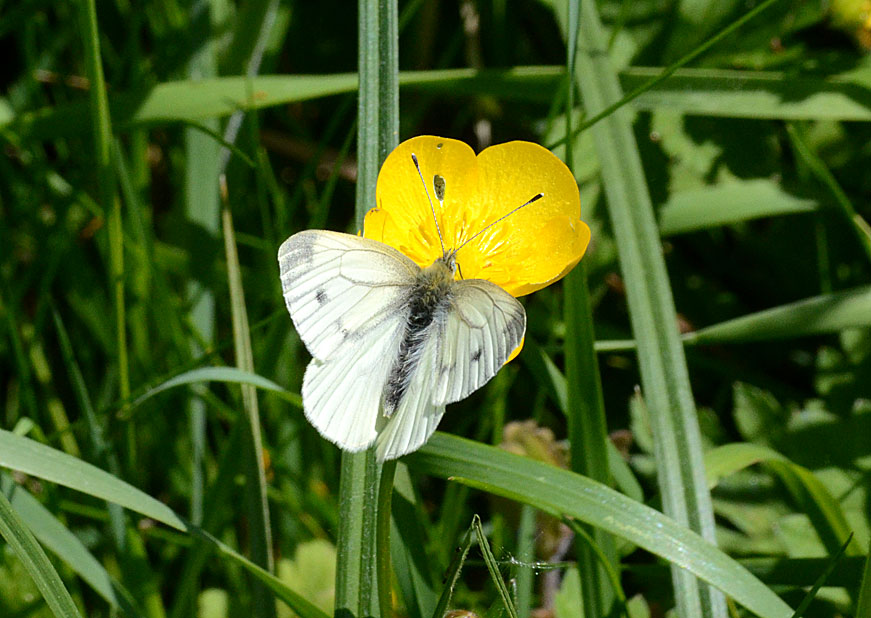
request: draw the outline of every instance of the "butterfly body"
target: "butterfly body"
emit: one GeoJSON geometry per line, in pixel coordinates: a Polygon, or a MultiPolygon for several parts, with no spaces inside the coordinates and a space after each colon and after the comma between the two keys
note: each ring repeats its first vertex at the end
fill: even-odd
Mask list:
{"type": "Polygon", "coordinates": [[[351,452],[375,445],[379,460],[392,459],[419,448],[433,432],[448,404],[462,399],[491,379],[524,337],[526,314],[517,300],[496,285],[483,280],[455,280],[456,256],[451,250],[424,269],[393,248],[366,238],[325,231],[303,231],[287,239],[278,253],[284,297],[297,331],[313,357],[305,373],[302,391],[305,415],[324,437],[351,452]]]}
{"type": "Polygon", "coordinates": [[[453,273],[444,258],[440,258],[430,266],[420,271],[411,287],[407,299],[408,313],[406,319],[406,328],[400,343],[399,354],[389,375],[384,394],[383,412],[386,417],[391,417],[409,386],[409,379],[419,364],[421,352],[431,329],[440,330],[445,320],[450,307],[453,273]]]}

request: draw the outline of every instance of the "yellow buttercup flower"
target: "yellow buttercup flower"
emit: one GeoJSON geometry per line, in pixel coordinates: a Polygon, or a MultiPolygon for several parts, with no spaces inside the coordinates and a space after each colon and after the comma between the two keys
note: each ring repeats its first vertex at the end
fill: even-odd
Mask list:
{"type": "Polygon", "coordinates": [[[430,204],[431,199],[446,250],[458,249],[456,279],[485,279],[500,286],[515,297],[531,293],[558,280],[570,271],[582,257],[590,240],[590,229],[580,218],[580,199],[575,179],[565,164],[544,147],[528,142],[516,141],[489,147],[476,156],[471,148],[461,141],[433,136],[419,136],[403,142],[385,160],[377,179],[376,206],[365,217],[364,236],[387,244],[399,250],[423,268],[442,256],[442,247],[434,221],[430,204]],[[468,244],[463,244],[489,225],[527,202],[541,192],[542,197],[492,226],[468,244]],[[436,175],[443,179],[438,196],[434,194],[433,183],[436,175]],[[413,153],[420,164],[420,175],[412,160],[413,153]],[[429,198],[421,180],[421,174],[429,189],[429,198]]]}

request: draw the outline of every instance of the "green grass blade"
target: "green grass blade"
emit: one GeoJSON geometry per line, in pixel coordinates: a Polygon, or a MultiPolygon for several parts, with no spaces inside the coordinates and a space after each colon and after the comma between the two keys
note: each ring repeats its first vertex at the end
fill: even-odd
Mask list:
{"type": "MultiPolygon", "coordinates": [[[[789,558],[781,556],[777,557],[739,558],[738,563],[761,581],[772,586],[805,587],[813,585],[821,572],[825,570],[830,561],[828,557],[814,558],[789,558]]],[[[827,581],[829,586],[858,589],[865,561],[863,557],[849,557],[844,557],[835,566],[827,581]]],[[[666,567],[662,565],[636,564],[626,564],[623,569],[634,577],[650,580],[666,580],[666,567]]]]}
{"type": "MultiPolygon", "coordinates": [[[[607,106],[597,110],[593,116],[585,121],[576,129],[575,133],[580,133],[606,118],[660,83],[666,80],[680,68],[695,59],[771,6],[779,0],[765,0],[737,20],[666,68],[659,74],[645,83],[640,85],[627,94],[611,102],[607,106]]],[[[566,143],[573,135],[569,135],[559,143],[566,143]]],[[[607,47],[603,44],[602,49],[607,51],[607,47]]],[[[591,111],[587,105],[587,112],[591,111]]]]}
{"type": "MultiPolygon", "coordinates": [[[[220,145],[209,135],[195,128],[186,128],[183,133],[186,162],[184,180],[184,212],[187,220],[197,225],[211,237],[217,239],[220,232],[220,205],[218,175],[220,145]]],[[[206,440],[206,417],[205,402],[199,397],[193,397],[186,401],[191,444],[190,463],[191,475],[190,518],[195,524],[200,525],[203,517],[204,471],[206,440]]],[[[204,287],[197,280],[190,280],[187,285],[186,294],[191,303],[190,322],[196,336],[190,339],[191,355],[196,356],[203,354],[202,345],[210,345],[214,338],[215,310],[215,298],[212,290],[204,287]]],[[[210,40],[201,40],[201,49],[188,61],[187,72],[193,83],[201,79],[214,78],[218,73],[215,44],[210,40]]],[[[210,26],[202,29],[204,39],[211,33],[213,21],[219,21],[214,13],[218,3],[203,3],[203,20],[210,26]]],[[[220,128],[217,117],[202,120],[203,127],[216,134],[220,128]]]]}
{"type": "Polygon", "coordinates": [[[459,546],[456,547],[454,557],[446,572],[444,579],[444,587],[431,618],[443,618],[446,612],[452,596],[461,571],[467,557],[473,541],[472,531],[471,526],[466,532],[459,546]]]}
{"type": "Polygon", "coordinates": [[[28,525],[31,531],[40,543],[62,560],[115,609],[122,611],[125,615],[133,617],[141,616],[141,612],[135,608],[132,596],[112,578],[106,570],[71,531],[66,527],[47,509],[27,491],[16,485],[4,474],[2,480],[3,492],[10,496],[10,502],[13,508],[28,525]]]}
{"type": "MultiPolygon", "coordinates": [[[[739,71],[705,68],[680,70],[642,94],[632,102],[633,108],[641,110],[667,109],[672,112],[690,115],[731,118],[798,120],[846,120],[871,121],[871,108],[862,102],[868,98],[871,80],[850,75],[832,75],[821,78],[806,76],[787,75],[777,71],[739,71]]],[[[656,67],[631,67],[621,73],[621,82],[625,90],[633,90],[660,74],[663,69],[656,67]]]]}
{"type": "Polygon", "coordinates": [[[0,466],[53,482],[104,500],[111,501],[133,511],[162,523],[176,530],[194,535],[207,541],[216,547],[219,551],[252,574],[303,618],[325,618],[325,614],[289,588],[278,579],[205,531],[185,521],[166,505],[116,477],[88,463],[37,442],[0,429],[0,466]]]}
{"type": "Polygon", "coordinates": [[[86,63],[86,73],[91,85],[90,92],[91,130],[95,143],[96,171],[101,205],[108,214],[108,229],[110,253],[110,286],[115,309],[116,347],[120,395],[123,400],[129,396],[129,365],[128,361],[124,291],[124,256],[121,205],[115,190],[115,179],[112,158],[112,129],[106,87],[102,65],[95,0],[85,0],[79,4],[86,63]]]}
{"type": "Polygon", "coordinates": [[[137,407],[147,400],[169,389],[184,385],[200,384],[207,382],[218,382],[242,384],[247,385],[278,394],[281,398],[299,409],[303,408],[301,397],[270,380],[257,374],[234,367],[205,367],[181,373],[149,389],[132,402],[128,410],[137,407]]]}
{"type": "Polygon", "coordinates": [[[689,343],[708,343],[761,341],[838,332],[847,328],[866,327],[871,323],[871,286],[864,286],[853,289],[814,297],[747,315],[701,329],[685,336],[685,341],[689,343]]]}
{"type": "Polygon", "coordinates": [[[473,516],[472,526],[482,554],[486,566],[490,575],[491,579],[496,587],[503,605],[509,618],[518,618],[517,613],[503,578],[499,570],[499,566],[493,553],[482,527],[480,518],[477,514],[473,516]]]}
{"type": "MultiPolygon", "coordinates": [[[[682,339],[685,344],[714,344],[773,340],[834,333],[847,329],[868,327],[871,321],[871,286],[863,286],[844,291],[821,295],[728,320],[684,335],[682,339]]],[[[601,340],[596,342],[596,351],[603,352],[629,350],[635,347],[635,340],[601,340]]]]}
{"type": "MultiPolygon", "coordinates": [[[[52,314],[58,336],[58,343],[67,368],[77,400],[80,409],[85,418],[91,439],[93,454],[97,457],[97,461],[104,461],[108,469],[117,475],[120,470],[117,456],[111,445],[106,439],[103,432],[103,428],[93,408],[92,402],[74,354],[65,326],[56,308],[52,306],[52,314]]],[[[126,525],[122,509],[115,504],[107,503],[112,535],[116,548],[122,549],[125,545],[126,525]]]]}
{"type": "Polygon", "coordinates": [[[401,463],[397,466],[394,482],[395,491],[392,500],[391,556],[398,585],[410,618],[430,618],[437,603],[437,598],[434,587],[431,560],[426,551],[426,537],[427,523],[415,505],[416,500],[413,485],[406,466],[401,463]]]}
{"type": "Polygon", "coordinates": [[[54,614],[59,618],[81,618],[81,615],[67,590],[53,566],[19,514],[12,507],[5,493],[0,490],[0,535],[6,540],[36,584],[54,614]]]}
{"type": "MultiPolygon", "coordinates": [[[[658,483],[661,491],[664,512],[714,543],[714,522],[711,501],[704,479],[701,437],[685,359],[676,324],[676,315],[650,198],[628,111],[619,107],[621,92],[617,76],[611,66],[605,46],[605,37],[593,2],[586,0],[582,5],[581,30],[582,48],[576,73],[587,113],[592,116],[589,126],[607,110],[616,110],[593,128],[593,136],[600,161],[610,217],[618,245],[620,263],[626,287],[631,323],[638,345],[638,358],[643,390],[653,423],[658,483]]],[[[687,618],[703,615],[726,618],[726,604],[721,594],[700,583],[686,571],[674,568],[673,577],[678,613],[687,618]]]]}
{"type": "MultiPolygon", "coordinates": [[[[374,448],[355,454],[343,452],[340,482],[340,526],[338,536],[336,583],[336,612],[347,612],[352,616],[388,616],[392,614],[390,597],[389,564],[390,497],[394,466],[386,467],[389,478],[382,482],[382,466],[375,461],[374,448]]],[[[358,169],[355,209],[355,227],[362,231],[364,214],[375,205],[375,189],[378,172],[383,161],[398,143],[399,121],[398,92],[398,14],[395,0],[358,0],[358,60],[359,74],[357,151],[358,169]]]]}
{"type": "Polygon", "coordinates": [[[695,533],[662,514],[603,485],[575,473],[508,453],[500,449],[437,432],[424,448],[403,460],[416,472],[438,477],[451,479],[530,505],[558,517],[568,516],[603,529],[614,535],[622,537],[686,570],[719,589],[753,612],[765,618],[788,618],[793,611],[775,594],[739,564],[695,533]]]}
{"type": "MultiPolygon", "coordinates": [[[[607,451],[608,439],[601,379],[595,348],[592,307],[589,293],[586,263],[581,263],[564,280],[564,317],[566,325],[565,350],[566,384],[566,407],[571,469],[607,485],[611,483],[607,451]]],[[[595,550],[605,553],[610,567],[618,563],[614,540],[602,530],[590,529],[586,533],[591,539],[589,544],[580,535],[576,539],[575,546],[582,589],[581,596],[585,616],[608,615],[615,598],[613,589],[609,584],[606,569],[597,558],[595,550]]],[[[580,0],[569,0],[566,33],[567,44],[565,121],[567,137],[573,134],[572,123],[575,95],[574,79],[579,36],[580,0]]],[[[574,171],[574,148],[569,147],[565,149],[566,164],[574,171]]]]}
{"type": "Polygon", "coordinates": [[[838,213],[845,221],[854,234],[867,259],[871,262],[871,228],[868,223],[855,209],[848,196],[824,162],[806,141],[802,130],[793,124],[788,124],[786,128],[794,149],[810,170],[827,189],[831,194],[838,213]]]}
{"type": "MultiPolygon", "coordinates": [[[[863,97],[867,98],[871,83],[849,74],[820,77],[798,77],[774,71],[744,71],[713,69],[679,69],[667,79],[651,86],[651,81],[664,72],[662,67],[630,67],[621,72],[620,79],[624,91],[646,89],[630,103],[637,110],[665,109],[690,115],[732,118],[870,121],[871,109],[862,103],[863,97]]],[[[234,76],[194,81],[189,80],[164,82],[141,92],[114,93],[110,109],[116,130],[124,131],[139,126],[156,126],[179,122],[206,130],[200,123],[208,119],[228,116],[242,109],[260,109],[353,92],[357,87],[356,73],[316,75],[266,75],[250,78],[234,76]]],[[[552,101],[563,84],[564,67],[521,66],[508,69],[452,69],[429,71],[407,71],[399,74],[400,85],[407,89],[452,96],[495,96],[500,98],[546,103],[552,101]]],[[[87,131],[87,107],[79,103],[70,103],[0,119],[0,130],[14,134],[21,140],[55,139],[59,136],[81,135],[87,131]]]]}
{"type": "MultiPolygon", "coordinates": [[[[251,384],[241,384],[244,411],[248,420],[248,439],[244,453],[244,468],[247,479],[245,490],[252,559],[256,564],[271,573],[274,568],[272,533],[266,491],[266,483],[259,411],[256,389],[251,384]]],[[[229,286],[234,343],[237,367],[243,371],[253,373],[253,355],[240,267],[238,257],[231,211],[225,203],[221,216],[229,286]]],[[[253,589],[255,600],[255,616],[275,616],[275,605],[271,597],[260,584],[253,589]]]]}
{"type": "Polygon", "coordinates": [[[842,558],[847,548],[851,544],[852,538],[852,534],[846,540],[841,548],[831,556],[826,567],[814,583],[810,590],[808,590],[805,596],[793,614],[793,618],[799,618],[805,615],[805,613],[821,587],[825,584],[829,576],[837,564],[842,558]]]}
{"type": "Polygon", "coordinates": [[[864,565],[863,573],[859,589],[857,605],[855,614],[857,618],[871,618],[871,545],[869,549],[864,561],[864,565]]]}

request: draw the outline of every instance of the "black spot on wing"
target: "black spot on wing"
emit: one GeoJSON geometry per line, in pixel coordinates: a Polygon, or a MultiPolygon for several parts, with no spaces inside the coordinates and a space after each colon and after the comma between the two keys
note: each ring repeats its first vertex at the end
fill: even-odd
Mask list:
{"type": "Polygon", "coordinates": [[[474,362],[478,362],[480,359],[482,354],[482,350],[483,349],[479,348],[473,351],[471,355],[471,361],[474,362]]]}
{"type": "Polygon", "coordinates": [[[320,306],[324,306],[328,301],[328,297],[324,289],[318,289],[316,292],[316,300],[320,306]]]}

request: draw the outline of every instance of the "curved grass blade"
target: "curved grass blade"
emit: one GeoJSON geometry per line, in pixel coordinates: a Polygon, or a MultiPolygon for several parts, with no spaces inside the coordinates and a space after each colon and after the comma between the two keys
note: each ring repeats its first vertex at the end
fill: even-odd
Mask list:
{"type": "Polygon", "coordinates": [[[466,532],[459,546],[456,548],[454,558],[447,570],[444,580],[445,585],[431,618],[442,618],[445,614],[452,595],[454,591],[459,575],[466,560],[472,544],[472,531],[471,526],[466,532]]]}
{"type": "Polygon", "coordinates": [[[0,490],[0,534],[9,544],[27,571],[33,579],[52,611],[59,618],[81,618],[81,615],[67,590],[56,571],[49,561],[43,550],[20,516],[13,508],[5,493],[0,490]]]}
{"type": "MultiPolygon", "coordinates": [[[[683,344],[689,345],[761,341],[835,333],[851,328],[861,328],[871,326],[871,286],[862,286],[848,290],[816,296],[743,316],[682,335],[683,344]]],[[[632,350],[636,344],[634,340],[601,340],[596,342],[596,351],[601,352],[632,350]]]]}
{"type": "Polygon", "coordinates": [[[498,562],[493,554],[490,546],[482,527],[481,521],[479,516],[475,513],[471,525],[480,548],[486,566],[493,582],[496,587],[509,618],[518,618],[517,612],[507,588],[499,570],[498,562]]]}
{"type": "Polygon", "coordinates": [[[205,531],[185,521],[166,505],[116,477],[88,463],[28,438],[0,429],[0,467],[4,467],[59,484],[95,497],[110,501],[178,530],[204,539],[214,546],[223,554],[247,570],[270,589],[293,610],[303,618],[327,618],[326,614],[288,587],[278,579],[205,531]]]}
{"type": "Polygon", "coordinates": [[[40,543],[61,559],[112,607],[131,617],[137,617],[142,614],[135,606],[132,595],[110,576],[106,570],[87,549],[78,538],[35,498],[28,491],[16,485],[4,474],[2,480],[3,492],[9,495],[11,505],[26,523],[40,543]]]}
{"type": "MultiPolygon", "coordinates": [[[[829,576],[843,556],[847,548],[851,543],[853,536],[851,533],[838,552],[833,555],[828,562],[825,569],[819,576],[794,612],[793,618],[798,618],[802,617],[812,601],[813,601],[820,588],[825,584],[829,576]]],[[[861,617],[861,614],[856,615],[861,617]]]]}
{"type": "MultiPolygon", "coordinates": [[[[247,480],[245,487],[246,511],[249,519],[250,549],[253,561],[270,573],[274,570],[274,560],[271,522],[266,490],[266,482],[259,410],[256,388],[247,384],[241,384],[243,408],[248,421],[248,439],[244,453],[244,469],[247,480]]],[[[221,220],[227,264],[227,276],[230,293],[231,311],[235,355],[237,367],[244,371],[253,372],[253,354],[244,292],[231,211],[226,201],[226,185],[223,184],[225,202],[221,210],[221,220]]],[[[275,604],[260,584],[253,587],[255,616],[265,618],[275,616],[275,604]]]]}
{"type": "Polygon", "coordinates": [[[404,458],[405,462],[419,473],[450,479],[533,506],[557,517],[569,516],[624,538],[686,570],[719,589],[753,612],[765,618],[788,618],[794,612],[778,596],[732,559],[696,534],[660,513],[601,484],[574,473],[515,455],[496,448],[437,432],[422,449],[404,458]]]}
{"type": "Polygon", "coordinates": [[[157,386],[151,388],[141,395],[130,404],[130,408],[137,407],[145,401],[166,390],[183,385],[197,384],[205,382],[219,382],[245,384],[278,394],[284,400],[301,409],[302,405],[301,397],[270,380],[257,374],[234,367],[206,367],[188,371],[173,377],[157,386]]]}
{"type": "Polygon", "coordinates": [[[871,285],[829,294],[825,294],[751,314],[704,328],[684,336],[686,343],[710,343],[769,340],[838,332],[846,328],[865,327],[871,324],[871,285]]]}
{"type": "Polygon", "coordinates": [[[871,262],[871,228],[866,220],[857,212],[848,196],[825,163],[807,142],[802,129],[794,124],[787,124],[786,129],[794,148],[810,170],[831,194],[838,213],[844,220],[854,234],[867,259],[871,262]]]}
{"type": "Polygon", "coordinates": [[[597,109],[595,114],[590,118],[586,120],[571,134],[549,147],[550,149],[567,142],[575,135],[584,131],[612,114],[647,91],[669,78],[680,68],[695,59],[771,6],[779,0],[766,0],[744,14],[744,15],[666,68],[658,75],[600,110],[597,109]]]}

